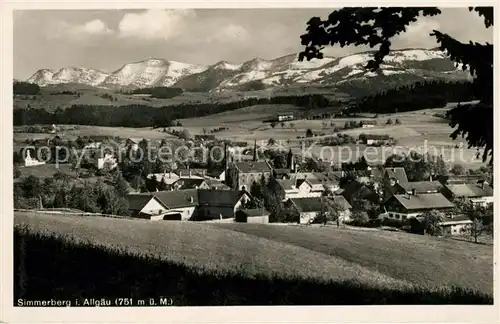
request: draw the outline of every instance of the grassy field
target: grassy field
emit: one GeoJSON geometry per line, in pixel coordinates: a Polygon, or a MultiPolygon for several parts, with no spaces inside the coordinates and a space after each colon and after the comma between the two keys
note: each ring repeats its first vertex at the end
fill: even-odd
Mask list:
{"type": "Polygon", "coordinates": [[[16,274],[16,298],[71,297],[117,296],[148,297],[152,295],[173,296],[177,306],[181,305],[350,304],[379,304],[492,303],[492,249],[463,242],[453,242],[456,252],[446,252],[451,247],[447,242],[429,241],[429,245],[391,236],[385,238],[374,233],[340,232],[329,229],[305,229],[271,225],[240,227],[236,224],[220,225],[199,223],[157,222],[63,215],[37,215],[15,212],[15,263],[23,269],[16,274]],[[87,269],[94,264],[99,270],[95,273],[87,269]]]}

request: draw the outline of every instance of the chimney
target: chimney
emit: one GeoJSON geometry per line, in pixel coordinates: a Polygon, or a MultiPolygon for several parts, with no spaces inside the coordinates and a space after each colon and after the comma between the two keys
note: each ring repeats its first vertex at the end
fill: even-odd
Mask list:
{"type": "Polygon", "coordinates": [[[431,173],[430,175],[429,177],[429,181],[433,182],[431,181],[433,181],[433,177],[431,173]]]}
{"type": "Polygon", "coordinates": [[[193,177],[192,176],[192,173],[190,169],[189,171],[189,178],[193,177]]]}
{"type": "Polygon", "coordinates": [[[169,178],[172,178],[172,172],[170,170],[169,174],[169,178]]]}
{"type": "Polygon", "coordinates": [[[415,196],[416,196],[416,189],[413,188],[412,191],[412,195],[415,196]]]}
{"type": "Polygon", "coordinates": [[[484,180],[481,184],[481,189],[484,189],[485,187],[486,180],[485,182],[484,180]]]}

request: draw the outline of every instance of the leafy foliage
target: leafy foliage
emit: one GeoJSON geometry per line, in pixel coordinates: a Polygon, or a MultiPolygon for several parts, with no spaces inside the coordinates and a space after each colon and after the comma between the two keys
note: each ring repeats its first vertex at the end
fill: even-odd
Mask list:
{"type": "MultiPolygon", "coordinates": [[[[377,50],[365,68],[375,71],[379,68],[385,57],[389,54],[392,38],[404,32],[410,24],[417,21],[420,16],[436,16],[442,11],[435,7],[349,7],[333,11],[326,20],[322,20],[318,17],[313,17],[308,21],[307,33],[301,36],[301,44],[306,47],[299,55],[299,60],[318,58],[323,58],[322,50],[327,46],[339,45],[342,47],[350,45],[358,46],[365,45],[372,48],[378,46],[377,50]]],[[[462,65],[462,70],[468,70],[473,77],[472,90],[476,97],[481,101],[477,104],[460,106],[449,111],[450,125],[454,130],[451,135],[452,138],[465,137],[470,146],[484,148],[483,158],[484,162],[490,157],[489,162],[493,163],[493,45],[488,43],[482,44],[470,41],[467,45],[458,41],[446,34],[435,30],[429,35],[435,37],[441,49],[455,62],[462,65]]],[[[484,19],[486,29],[493,26],[493,7],[470,7],[469,11],[474,11],[484,19]]]]}

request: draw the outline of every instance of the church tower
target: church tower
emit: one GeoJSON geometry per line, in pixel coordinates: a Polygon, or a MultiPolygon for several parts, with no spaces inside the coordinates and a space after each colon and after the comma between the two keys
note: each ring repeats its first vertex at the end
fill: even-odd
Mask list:
{"type": "Polygon", "coordinates": [[[295,173],[295,163],[294,156],[290,147],[287,157],[287,163],[289,170],[290,168],[291,173],[295,173]]]}
{"type": "Polygon", "coordinates": [[[254,148],[253,157],[253,161],[256,162],[258,161],[257,148],[257,144],[255,139],[254,142],[254,148]]]}

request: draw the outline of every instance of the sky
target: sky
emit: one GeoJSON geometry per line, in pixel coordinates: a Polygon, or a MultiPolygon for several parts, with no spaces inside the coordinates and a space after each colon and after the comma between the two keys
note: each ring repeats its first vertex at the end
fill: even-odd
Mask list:
{"type": "MultiPolygon", "coordinates": [[[[310,9],[296,8],[292,9],[198,9],[104,10],[18,10],[14,12],[14,78],[21,80],[27,79],[40,68],[57,69],[65,67],[85,67],[110,72],[120,68],[124,64],[151,58],[159,58],[188,63],[208,65],[224,60],[233,63],[240,63],[254,58],[271,59],[301,51],[300,36],[305,33],[307,20],[315,16],[325,19],[333,9],[320,8],[310,9]]],[[[461,41],[493,42],[493,28],[486,29],[482,19],[476,14],[465,8],[443,8],[441,15],[427,18],[422,17],[410,26],[407,31],[393,40],[393,49],[404,48],[432,48],[437,46],[435,39],[428,34],[434,29],[447,33],[461,41]]],[[[323,52],[330,56],[342,56],[368,49],[360,47],[330,47],[323,52]]]]}

